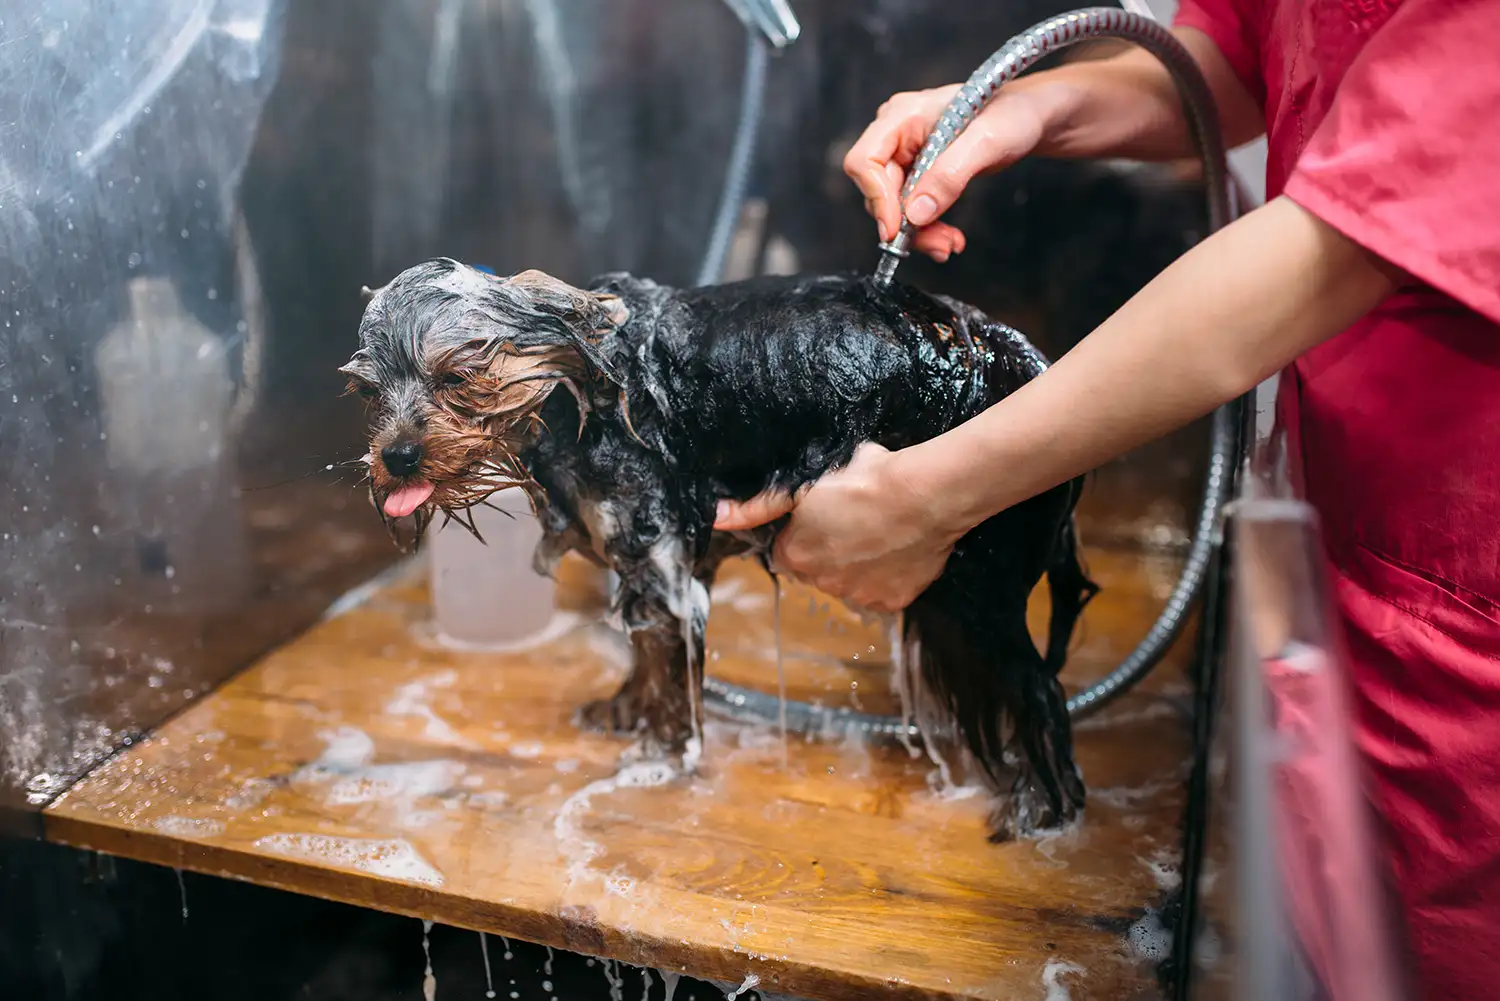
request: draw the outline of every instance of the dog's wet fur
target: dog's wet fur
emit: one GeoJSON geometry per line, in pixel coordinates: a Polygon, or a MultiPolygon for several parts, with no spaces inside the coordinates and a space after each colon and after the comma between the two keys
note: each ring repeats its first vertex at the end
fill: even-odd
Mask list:
{"type": "MultiPolygon", "coordinates": [[[[882,289],[864,277],[775,277],[685,291],[624,274],[604,275],[581,290],[536,270],[502,278],[441,258],[413,267],[369,295],[354,358],[342,370],[371,407],[370,488],[378,511],[391,492],[415,482],[431,483],[434,492],[415,514],[417,535],[438,512],[464,521],[466,510],[508,484],[527,490],[544,531],[536,566],[544,574],[573,549],[619,574],[617,609],[633,645],[634,667],[617,694],[580,711],[582,724],[637,738],[633,753],[669,757],[687,755],[700,728],[703,647],[711,584],[722,560],[748,551],[765,557],[781,523],[734,535],[712,531],[717,500],[744,500],[770,486],[793,491],[846,464],[863,441],[896,450],[931,438],[973,417],[1041,372],[1047,363],[1022,335],[961,303],[896,284],[882,289]],[[395,476],[383,455],[405,455],[395,476]]],[[[1085,801],[1059,674],[1081,609],[1098,590],[1080,564],[1073,513],[1083,481],[1075,479],[989,519],[961,538],[943,574],[903,613],[896,682],[926,716],[928,740],[956,742],[1000,799],[990,827],[997,841],[1067,825],[1085,801]],[[1046,574],[1052,613],[1045,656],[1026,629],[1027,597],[1046,574]]]]}

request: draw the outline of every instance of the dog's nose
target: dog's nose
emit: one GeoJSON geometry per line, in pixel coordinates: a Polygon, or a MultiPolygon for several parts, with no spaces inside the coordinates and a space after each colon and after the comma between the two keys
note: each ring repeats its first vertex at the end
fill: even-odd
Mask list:
{"type": "Polygon", "coordinates": [[[392,443],[383,449],[381,455],[383,463],[392,476],[402,477],[412,475],[418,471],[423,455],[423,447],[420,441],[407,440],[392,443]]]}

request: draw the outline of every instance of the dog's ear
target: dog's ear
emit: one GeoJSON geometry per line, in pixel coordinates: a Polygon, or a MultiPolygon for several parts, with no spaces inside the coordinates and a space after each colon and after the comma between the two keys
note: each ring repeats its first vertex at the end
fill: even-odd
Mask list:
{"type": "Polygon", "coordinates": [[[605,349],[608,336],[629,319],[629,311],[618,296],[580,289],[538,270],[529,270],[510,277],[507,282],[525,292],[533,307],[562,320],[572,346],[592,365],[614,382],[621,383],[624,375],[605,349]]]}
{"type": "Polygon", "coordinates": [[[603,311],[612,328],[617,328],[624,325],[628,321],[630,314],[623,301],[618,296],[605,293],[593,293],[594,298],[603,311]]]}
{"type": "Polygon", "coordinates": [[[342,374],[352,377],[369,380],[373,373],[370,356],[366,349],[362,348],[354,353],[349,362],[337,369],[342,374]]]}

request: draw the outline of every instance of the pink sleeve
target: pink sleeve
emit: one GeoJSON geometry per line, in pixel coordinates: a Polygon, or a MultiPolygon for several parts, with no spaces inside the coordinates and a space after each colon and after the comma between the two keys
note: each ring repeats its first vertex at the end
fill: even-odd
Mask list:
{"type": "Polygon", "coordinates": [[[1258,105],[1263,106],[1267,97],[1261,58],[1260,15],[1261,5],[1253,0],[1182,0],[1174,19],[1174,26],[1194,28],[1206,34],[1220,51],[1258,105]]]}
{"type": "Polygon", "coordinates": [[[1500,4],[1481,0],[1408,0],[1362,49],[1342,81],[1328,115],[1309,141],[1284,189],[1288,197],[1369,250],[1495,322],[1500,323],[1500,132],[1496,127],[1495,106],[1500,94],[1500,4]]]}

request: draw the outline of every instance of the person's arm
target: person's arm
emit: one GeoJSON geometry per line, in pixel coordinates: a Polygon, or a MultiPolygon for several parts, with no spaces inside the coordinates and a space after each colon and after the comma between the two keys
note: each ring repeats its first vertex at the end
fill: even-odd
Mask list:
{"type": "Polygon", "coordinates": [[[776,566],[860,607],[886,612],[903,608],[941,573],[955,541],[986,518],[1172,430],[1237,397],[1305,351],[1339,332],[1390,294],[1402,274],[1284,197],[1243,217],[1187,252],[1051,368],[1008,397],[949,433],[894,453],[866,446],[849,466],[818,481],[797,499],[771,493],[721,507],[716,527],[729,531],[764,524],[796,508],[777,542],[776,566]]]}
{"type": "MultiPolygon", "coordinates": [[[[1005,168],[1030,154],[1066,158],[1116,157],[1160,161],[1192,157],[1194,150],[1177,89],[1163,64],[1144,50],[1134,49],[1105,59],[1081,61],[1026,76],[1005,86],[919,181],[907,206],[907,217],[919,228],[916,247],[940,259],[964,249],[962,233],[936,221],[956,200],[973,177],[1005,168]]],[[[901,222],[899,196],[906,172],[959,85],[892,96],[845,157],[844,169],[862,192],[883,240],[893,237],[901,222]]],[[[1215,43],[1195,28],[1179,28],[1174,32],[1193,55],[1212,90],[1228,142],[1234,146],[1264,131],[1259,107],[1215,43]]]]}
{"type": "Polygon", "coordinates": [[[962,532],[1006,508],[1175,429],[1246,392],[1309,349],[1340,332],[1381,301],[1395,287],[1399,274],[1383,261],[1286,198],[1278,198],[1203,242],[1168,268],[1045,373],[987,411],[948,434],[894,454],[893,463],[899,473],[931,495],[939,519],[962,532]]]}

